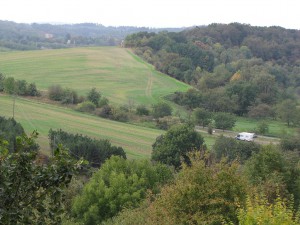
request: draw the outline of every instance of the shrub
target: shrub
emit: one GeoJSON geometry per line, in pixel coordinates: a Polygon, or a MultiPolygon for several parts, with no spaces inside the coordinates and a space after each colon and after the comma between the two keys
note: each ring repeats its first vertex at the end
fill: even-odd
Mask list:
{"type": "Polygon", "coordinates": [[[158,118],[171,115],[172,114],[172,110],[171,105],[170,107],[167,103],[161,102],[162,103],[158,103],[154,105],[153,104],[153,109],[152,114],[154,118],[158,118]]]}
{"type": "Polygon", "coordinates": [[[136,110],[136,114],[141,116],[145,115],[148,116],[150,112],[149,111],[146,107],[145,105],[140,105],[138,106],[137,106],[136,110]]]}
{"type": "Polygon", "coordinates": [[[95,104],[89,101],[84,101],[86,102],[83,102],[77,105],[76,110],[80,111],[81,112],[93,112],[96,108],[95,104]]]}
{"type": "Polygon", "coordinates": [[[63,88],[59,85],[53,85],[48,88],[48,93],[49,99],[56,101],[60,101],[62,100],[64,96],[64,92],[63,88]]]}

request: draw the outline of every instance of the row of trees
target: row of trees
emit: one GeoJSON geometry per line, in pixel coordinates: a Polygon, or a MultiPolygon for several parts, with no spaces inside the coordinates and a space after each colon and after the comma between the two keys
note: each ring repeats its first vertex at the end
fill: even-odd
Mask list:
{"type": "Polygon", "coordinates": [[[16,80],[12,77],[7,77],[3,74],[0,71],[0,92],[5,92],[3,93],[25,96],[39,96],[40,94],[40,92],[38,91],[36,86],[35,83],[29,83],[29,84],[24,80],[16,80]]]}
{"type": "Polygon", "coordinates": [[[199,125],[203,124],[206,126],[209,122],[208,118],[212,113],[210,112],[220,112],[235,113],[239,115],[244,115],[252,118],[259,119],[280,119],[288,125],[299,126],[299,121],[300,112],[297,106],[297,102],[295,98],[289,98],[281,101],[276,104],[271,105],[264,103],[260,103],[256,105],[253,101],[253,95],[250,93],[254,93],[256,89],[248,88],[249,93],[245,93],[245,97],[241,92],[237,95],[233,95],[233,98],[237,100],[241,98],[245,108],[246,109],[241,110],[248,114],[243,114],[238,108],[236,102],[227,95],[221,92],[211,92],[203,93],[200,91],[195,89],[191,89],[185,93],[177,92],[169,98],[178,104],[185,106],[188,110],[192,110],[195,117],[199,117],[198,121],[199,125]]]}
{"type": "MultiPolygon", "coordinates": [[[[150,31],[157,32],[161,30],[161,29],[141,27],[132,27],[128,26],[116,27],[107,27],[100,24],[87,23],[55,25],[51,24],[39,24],[35,23],[31,24],[18,23],[7,21],[0,21],[0,47],[5,49],[24,50],[34,50],[46,48],[62,48],[78,46],[96,45],[101,46],[112,46],[119,45],[125,37],[129,34],[141,31],[150,31]]],[[[178,31],[183,29],[178,28],[168,29],[169,30],[178,31]]]]}
{"type": "Polygon", "coordinates": [[[109,158],[113,155],[122,157],[126,159],[126,154],[122,147],[112,146],[109,140],[100,140],[92,139],[87,136],[84,136],[80,134],[73,134],[60,130],[55,131],[50,128],[49,135],[50,147],[53,153],[57,149],[60,144],[65,148],[69,150],[69,152],[72,156],[78,160],[82,158],[88,161],[92,167],[99,167],[109,158]]]}

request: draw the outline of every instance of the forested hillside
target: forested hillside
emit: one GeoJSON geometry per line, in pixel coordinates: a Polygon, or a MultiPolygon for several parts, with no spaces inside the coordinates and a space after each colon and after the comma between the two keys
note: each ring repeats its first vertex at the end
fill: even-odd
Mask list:
{"type": "Polygon", "coordinates": [[[39,24],[35,23],[31,24],[23,24],[7,21],[0,21],[0,51],[12,49],[17,50],[29,50],[49,48],[60,48],[91,45],[102,46],[113,46],[121,44],[122,40],[129,34],[141,31],[158,32],[162,30],[175,31],[180,31],[184,28],[149,29],[151,28],[129,26],[117,27],[106,27],[100,24],[87,23],[77,24],[63,24],[59,25],[47,24],[39,24]]]}
{"type": "Polygon", "coordinates": [[[293,116],[288,119],[297,124],[299,113],[295,111],[300,92],[300,30],[290,30],[279,27],[256,27],[237,23],[227,24],[212,24],[208,26],[189,29],[177,33],[171,32],[150,33],[142,32],[126,36],[125,46],[134,49],[136,54],[154,65],[156,69],[177,79],[192,85],[196,88],[185,93],[176,93],[170,97],[173,101],[190,109],[199,107],[212,112],[219,111],[251,116],[257,118],[264,118],[285,117],[283,111],[287,108],[293,109],[293,116]]]}

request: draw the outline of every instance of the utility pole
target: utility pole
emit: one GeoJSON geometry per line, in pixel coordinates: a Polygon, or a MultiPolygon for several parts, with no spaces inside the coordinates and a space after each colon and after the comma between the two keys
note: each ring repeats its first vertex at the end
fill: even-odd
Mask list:
{"type": "Polygon", "coordinates": [[[13,114],[12,118],[14,119],[15,113],[15,103],[16,95],[14,92],[13,99],[13,114]]]}

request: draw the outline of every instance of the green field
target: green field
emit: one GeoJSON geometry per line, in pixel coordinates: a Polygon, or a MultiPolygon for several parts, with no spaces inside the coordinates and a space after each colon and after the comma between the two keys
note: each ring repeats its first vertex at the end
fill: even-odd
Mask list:
{"type": "MultiPolygon", "coordinates": [[[[69,132],[83,134],[98,139],[109,139],[113,145],[122,146],[125,150],[129,158],[149,158],[151,154],[153,144],[157,136],[163,133],[163,131],[112,121],[103,119],[98,117],[80,113],[70,109],[38,102],[17,97],[15,107],[15,119],[22,124],[28,134],[29,133],[36,129],[40,133],[38,141],[44,153],[49,153],[49,147],[48,132],[50,128],[55,129],[62,129],[69,132]]],[[[0,95],[0,116],[12,117],[13,98],[9,96],[0,95]]]]}
{"type": "Polygon", "coordinates": [[[175,91],[183,91],[188,90],[189,86],[170,77],[157,72],[153,67],[134,55],[127,49],[116,47],[91,47],[87,48],[76,48],[52,50],[47,50],[16,52],[1,52],[0,57],[0,71],[6,75],[22,80],[23,79],[29,82],[35,82],[39,90],[47,90],[49,86],[59,84],[63,87],[67,87],[76,90],[79,94],[84,95],[92,88],[95,87],[114,104],[127,104],[129,100],[137,104],[144,104],[149,105],[158,102],[163,97],[175,91]]]}

